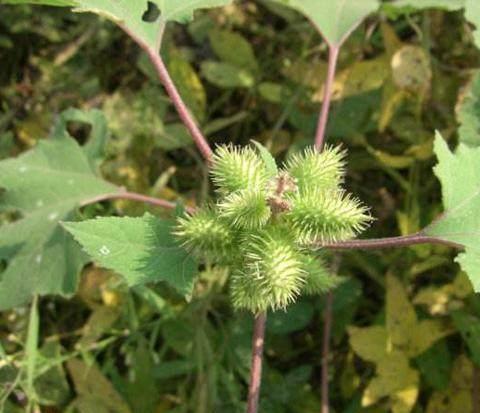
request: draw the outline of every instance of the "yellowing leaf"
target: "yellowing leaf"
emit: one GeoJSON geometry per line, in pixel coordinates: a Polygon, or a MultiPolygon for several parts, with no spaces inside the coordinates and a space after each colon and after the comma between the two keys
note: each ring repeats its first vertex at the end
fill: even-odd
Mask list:
{"type": "MultiPolygon", "coordinates": [[[[390,72],[388,63],[388,59],[386,55],[381,56],[371,60],[367,60],[356,62],[336,75],[333,90],[333,99],[341,99],[367,92],[380,88],[388,77],[390,72]]],[[[322,101],[324,94],[324,81],[318,91],[313,98],[314,101],[322,101]]]]}
{"type": "Polygon", "coordinates": [[[470,281],[464,272],[459,272],[453,282],[438,288],[436,287],[427,287],[419,291],[413,300],[413,304],[426,305],[431,315],[441,315],[446,314],[448,310],[463,305],[459,300],[464,298],[473,293],[473,290],[470,281]]]}
{"type": "Polygon", "coordinates": [[[412,409],[416,402],[418,396],[419,390],[417,382],[406,388],[395,393],[392,398],[392,413],[409,413],[412,409]]]}
{"type": "Polygon", "coordinates": [[[303,59],[293,62],[284,68],[282,72],[284,76],[295,82],[313,89],[319,89],[323,86],[327,72],[327,64],[322,61],[307,62],[303,59]]]}
{"type": "Polygon", "coordinates": [[[203,122],[205,118],[206,104],[206,93],[202,84],[196,72],[188,61],[177,54],[173,54],[169,61],[168,66],[171,76],[175,83],[182,97],[199,122],[203,122]]]}
{"type": "Polygon", "coordinates": [[[410,357],[416,357],[432,346],[437,341],[453,332],[453,329],[445,325],[441,320],[428,319],[420,321],[410,334],[410,340],[407,353],[410,357]]]}
{"type": "Polygon", "coordinates": [[[413,357],[417,356],[434,344],[438,340],[451,333],[451,329],[447,328],[441,321],[429,319],[418,322],[416,314],[413,306],[408,299],[406,292],[402,284],[397,278],[390,274],[387,278],[386,314],[388,338],[395,349],[404,351],[408,356],[413,357]]]}
{"type": "Polygon", "coordinates": [[[72,359],[67,362],[67,367],[74,384],[75,389],[77,393],[77,399],[71,404],[83,413],[92,412],[104,412],[131,413],[131,410],[109,381],[101,372],[96,365],[88,365],[77,359],[72,359]],[[91,410],[85,407],[79,409],[79,406],[91,406],[91,410]]]}
{"type": "Polygon", "coordinates": [[[384,359],[387,353],[387,332],[384,326],[374,326],[362,328],[352,326],[348,328],[348,333],[350,337],[350,344],[355,353],[365,360],[373,362],[378,362],[384,359]]]}
{"type": "Polygon", "coordinates": [[[408,358],[401,352],[395,351],[387,355],[377,367],[377,374],[368,385],[362,397],[362,406],[368,406],[374,404],[382,398],[388,396],[392,397],[392,404],[396,407],[395,411],[399,413],[406,413],[410,412],[416,400],[418,393],[419,376],[417,371],[410,367],[408,358]]]}
{"type": "Polygon", "coordinates": [[[408,299],[405,289],[399,280],[391,274],[387,275],[386,291],[386,324],[389,340],[395,348],[404,350],[408,348],[410,340],[410,335],[417,323],[417,319],[414,308],[408,299]]]}

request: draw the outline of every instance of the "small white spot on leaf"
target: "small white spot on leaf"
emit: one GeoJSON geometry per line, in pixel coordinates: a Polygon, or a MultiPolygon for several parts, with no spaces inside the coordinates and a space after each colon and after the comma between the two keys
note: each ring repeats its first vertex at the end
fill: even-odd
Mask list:
{"type": "Polygon", "coordinates": [[[23,165],[18,168],[20,169],[18,169],[20,173],[24,173],[29,169],[25,166],[23,165]]]}
{"type": "Polygon", "coordinates": [[[44,204],[42,200],[37,200],[36,202],[36,206],[40,208],[40,206],[41,208],[44,204]]]}
{"type": "Polygon", "coordinates": [[[75,183],[73,179],[70,179],[66,182],[70,185],[73,185],[75,183]]]}
{"type": "Polygon", "coordinates": [[[41,263],[43,259],[42,255],[40,254],[39,254],[35,257],[35,261],[37,264],[41,264],[41,263]]]}
{"type": "Polygon", "coordinates": [[[100,251],[99,249],[100,254],[105,256],[110,254],[111,251],[110,250],[107,246],[103,245],[100,249],[100,251]]]}
{"type": "Polygon", "coordinates": [[[53,221],[58,218],[58,214],[57,212],[53,212],[48,215],[48,220],[53,221]]]}

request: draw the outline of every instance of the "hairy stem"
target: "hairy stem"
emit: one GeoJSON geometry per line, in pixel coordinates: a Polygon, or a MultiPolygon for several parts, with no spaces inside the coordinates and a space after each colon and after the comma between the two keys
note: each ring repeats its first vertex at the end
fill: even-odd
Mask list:
{"type": "MultiPolygon", "coordinates": [[[[318,121],[317,130],[315,140],[315,148],[322,152],[325,139],[325,133],[328,121],[336,69],[340,46],[334,45],[329,45],[328,67],[327,76],[324,87],[324,94],[322,106],[318,121]]],[[[333,292],[327,294],[324,318],[323,345],[322,354],[321,389],[321,413],[329,413],[329,394],[328,371],[328,360],[330,344],[331,328],[332,320],[333,292]]]]}
{"type": "MultiPolygon", "coordinates": [[[[167,209],[175,209],[178,204],[165,200],[156,198],[141,194],[126,191],[122,192],[108,194],[104,194],[94,198],[89,199],[83,202],[80,206],[84,206],[99,202],[110,200],[121,199],[141,202],[156,206],[167,209]]],[[[186,207],[187,212],[191,213],[194,212],[194,208],[186,207]]]]}
{"type": "Polygon", "coordinates": [[[443,245],[459,249],[465,248],[460,244],[435,237],[426,235],[421,232],[410,235],[376,239],[352,240],[329,244],[322,244],[321,247],[336,250],[361,249],[361,250],[372,249],[379,249],[414,245],[421,244],[436,244],[443,245]]]}
{"type": "Polygon", "coordinates": [[[207,162],[210,162],[213,155],[213,153],[205,137],[199,128],[194,118],[188,109],[177,89],[157,49],[153,48],[146,44],[127,27],[123,25],[120,25],[125,32],[136,41],[139,46],[146,52],[154,67],[159,78],[177,111],[179,116],[183,123],[189,131],[191,136],[197,147],[207,162]]]}
{"type": "Polygon", "coordinates": [[[318,123],[315,141],[315,147],[320,150],[323,148],[325,137],[325,133],[328,120],[333,89],[333,85],[335,77],[335,73],[338,59],[339,50],[339,46],[332,45],[329,46],[328,67],[327,76],[324,87],[324,92],[323,101],[318,123]]]}
{"type": "Polygon", "coordinates": [[[255,316],[253,337],[252,340],[252,356],[250,376],[250,381],[247,406],[247,413],[257,413],[258,411],[259,400],[261,380],[263,355],[266,320],[266,313],[264,312],[255,316]]]}

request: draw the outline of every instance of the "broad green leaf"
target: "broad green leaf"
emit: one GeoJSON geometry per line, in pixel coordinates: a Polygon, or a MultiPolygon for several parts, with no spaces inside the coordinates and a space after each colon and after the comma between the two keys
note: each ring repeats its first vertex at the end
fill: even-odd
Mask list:
{"type": "Polygon", "coordinates": [[[452,364],[452,357],[445,340],[442,340],[424,352],[415,360],[420,370],[425,381],[436,390],[443,390],[448,386],[452,364]]]}
{"type": "Polygon", "coordinates": [[[155,2],[159,7],[162,13],[162,18],[167,21],[176,21],[180,23],[185,23],[193,19],[195,10],[200,9],[219,7],[230,4],[233,0],[159,0],[155,0],[155,2]]]}
{"type": "Polygon", "coordinates": [[[327,43],[334,47],[339,47],[356,27],[360,24],[365,17],[378,9],[379,5],[378,0],[331,0],[327,1],[311,0],[274,0],[293,8],[304,14],[317,28],[327,43]]]}
{"type": "Polygon", "coordinates": [[[473,78],[471,82],[460,96],[459,103],[457,107],[457,118],[460,125],[458,132],[459,134],[460,142],[472,147],[480,146],[480,71],[473,78]]]}
{"type": "Polygon", "coordinates": [[[73,6],[76,4],[74,0],[2,0],[0,3],[7,4],[32,4],[37,5],[58,6],[73,6]]]}
{"type": "Polygon", "coordinates": [[[182,293],[187,294],[191,292],[193,280],[196,272],[196,264],[183,248],[178,246],[172,234],[172,222],[163,220],[146,213],[143,217],[138,218],[126,217],[122,218],[116,217],[99,218],[77,223],[64,223],[64,227],[69,231],[85,250],[99,265],[117,272],[125,278],[129,285],[135,285],[150,282],[166,281],[182,293]]]}
{"type": "Polygon", "coordinates": [[[119,191],[117,187],[97,177],[83,150],[72,138],[42,141],[33,149],[16,158],[8,159],[0,162],[0,188],[7,190],[0,198],[0,209],[16,210],[23,216],[20,220],[2,226],[0,232],[0,258],[6,260],[8,264],[6,270],[0,274],[0,310],[23,304],[28,301],[33,294],[57,294],[68,295],[75,292],[79,273],[86,261],[86,257],[58,223],[63,220],[72,219],[74,210],[82,203],[98,196],[119,191]]]}
{"type": "Polygon", "coordinates": [[[210,43],[213,50],[220,60],[245,69],[255,72],[258,68],[258,64],[252,47],[248,41],[244,37],[237,33],[226,30],[213,29],[209,34],[210,43]]]}
{"type": "Polygon", "coordinates": [[[285,335],[304,329],[312,320],[314,313],[314,308],[311,303],[305,301],[301,301],[290,306],[288,311],[286,312],[277,311],[270,314],[269,322],[267,325],[267,331],[272,334],[285,335]]]}
{"type": "Polygon", "coordinates": [[[4,0],[5,3],[12,4],[30,4],[64,6],[72,6],[76,12],[91,12],[103,16],[116,23],[126,30],[135,40],[154,50],[158,50],[160,45],[162,28],[166,21],[174,21],[185,23],[193,19],[194,10],[222,6],[229,4],[232,0],[155,0],[151,2],[156,4],[161,12],[161,16],[154,22],[148,22],[143,20],[144,13],[148,10],[148,0],[4,0]]]}
{"type": "Polygon", "coordinates": [[[474,41],[477,47],[480,48],[480,2],[477,0],[465,0],[465,15],[466,19],[475,25],[476,29],[473,33],[474,41]]]}
{"type": "Polygon", "coordinates": [[[465,5],[465,0],[397,0],[393,2],[385,4],[385,7],[407,7],[414,10],[419,10],[433,8],[437,8],[449,10],[457,10],[463,8],[465,5]]]}
{"type": "Polygon", "coordinates": [[[104,114],[101,110],[94,109],[87,111],[71,108],[60,114],[58,119],[51,134],[51,139],[62,139],[71,137],[67,129],[69,122],[76,122],[90,125],[91,129],[87,143],[81,147],[94,167],[97,167],[104,159],[106,145],[109,138],[109,132],[106,119],[104,114]]]}
{"type": "Polygon", "coordinates": [[[444,240],[454,242],[465,246],[465,252],[460,254],[457,259],[463,269],[467,273],[475,291],[480,291],[480,248],[478,241],[480,234],[480,148],[470,148],[461,142],[453,154],[443,139],[437,132],[434,147],[439,162],[434,170],[442,185],[443,201],[445,212],[425,230],[426,235],[434,236],[444,240]]]}
{"type": "Polygon", "coordinates": [[[253,86],[255,82],[254,76],[247,70],[239,68],[228,63],[209,61],[204,61],[201,66],[201,70],[204,77],[213,84],[221,88],[249,88],[253,86]]]}

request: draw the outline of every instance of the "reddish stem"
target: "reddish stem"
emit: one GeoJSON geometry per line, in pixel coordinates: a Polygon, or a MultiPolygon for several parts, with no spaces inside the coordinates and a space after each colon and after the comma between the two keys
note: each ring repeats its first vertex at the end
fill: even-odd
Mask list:
{"type": "Polygon", "coordinates": [[[424,244],[436,244],[443,245],[459,249],[464,249],[463,245],[431,236],[425,235],[420,232],[410,235],[376,239],[352,240],[329,244],[324,244],[320,247],[336,250],[361,249],[379,249],[424,244]]]}
{"type": "Polygon", "coordinates": [[[147,53],[154,67],[161,82],[165,88],[183,123],[189,131],[193,140],[207,162],[211,161],[213,153],[205,137],[199,128],[194,118],[188,109],[178,91],[170,75],[158,50],[147,44],[127,27],[123,25],[119,25],[131,38],[135,40],[140,47],[147,53]]]}
{"type": "Polygon", "coordinates": [[[247,413],[258,413],[259,398],[261,382],[262,366],[264,342],[266,321],[266,313],[264,312],[255,316],[253,337],[252,340],[252,356],[250,376],[250,381],[247,406],[247,413]]]}
{"type": "MultiPolygon", "coordinates": [[[[152,205],[168,209],[172,209],[176,208],[177,204],[169,201],[152,197],[145,195],[125,191],[116,193],[104,194],[94,198],[85,201],[79,206],[84,206],[103,201],[109,200],[122,199],[143,202],[152,205]]],[[[196,210],[190,207],[186,207],[187,212],[192,213],[196,210]]]]}
{"type": "Polygon", "coordinates": [[[329,45],[328,67],[327,76],[324,87],[324,94],[321,112],[319,117],[315,141],[315,146],[318,150],[322,150],[325,139],[325,133],[327,125],[329,112],[330,108],[336,69],[339,51],[339,46],[333,45],[329,45]]]}
{"type": "MultiPolygon", "coordinates": [[[[329,45],[328,67],[327,76],[324,87],[324,95],[315,138],[315,148],[322,152],[325,139],[325,133],[328,121],[336,69],[340,45],[329,45]]],[[[324,321],[322,360],[321,389],[321,413],[329,413],[329,394],[328,371],[328,360],[332,319],[333,292],[327,295],[324,321]]]]}

